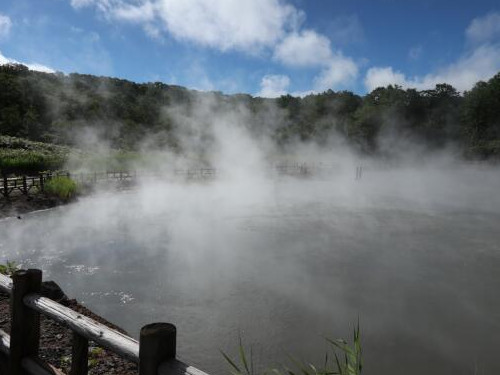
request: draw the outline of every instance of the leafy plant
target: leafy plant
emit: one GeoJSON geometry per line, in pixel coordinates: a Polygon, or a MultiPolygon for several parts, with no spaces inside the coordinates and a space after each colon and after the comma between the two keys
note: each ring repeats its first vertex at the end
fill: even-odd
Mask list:
{"type": "Polygon", "coordinates": [[[47,195],[56,197],[63,200],[68,200],[76,196],[78,192],[78,186],[76,182],[69,177],[63,176],[58,176],[52,178],[45,183],[45,192],[47,195]]]}
{"type": "Polygon", "coordinates": [[[239,347],[238,345],[239,351],[238,355],[239,357],[239,365],[226,354],[225,352],[221,351],[221,353],[226,361],[227,361],[231,368],[231,373],[234,375],[254,375],[253,356],[252,349],[250,349],[250,358],[249,356],[250,361],[247,360],[247,356],[243,345],[241,337],[239,337],[239,347]]]}
{"type": "Polygon", "coordinates": [[[8,276],[12,276],[19,268],[19,266],[16,262],[7,260],[5,264],[0,264],[0,273],[8,276]]]}
{"type": "MultiPolygon", "coordinates": [[[[358,323],[354,329],[352,345],[343,339],[337,339],[333,340],[326,338],[326,341],[330,344],[331,352],[326,352],[324,364],[320,368],[311,363],[305,363],[290,357],[292,363],[291,367],[285,366],[265,370],[262,375],[362,375],[363,365],[360,328],[358,323]]],[[[238,352],[238,359],[235,360],[228,356],[225,352],[221,351],[224,358],[229,365],[231,374],[236,375],[256,375],[254,370],[252,350],[250,350],[250,355],[248,358],[240,337],[238,352]]]]}

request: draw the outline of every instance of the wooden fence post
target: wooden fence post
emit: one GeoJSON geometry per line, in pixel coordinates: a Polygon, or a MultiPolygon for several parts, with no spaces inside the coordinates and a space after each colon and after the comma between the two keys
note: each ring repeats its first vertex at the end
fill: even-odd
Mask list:
{"type": "Polygon", "coordinates": [[[44,177],[43,173],[41,173],[39,178],[40,180],[40,191],[43,192],[44,190],[44,177]]]}
{"type": "Polygon", "coordinates": [[[7,176],[4,175],[3,180],[3,185],[4,187],[3,194],[5,198],[8,198],[9,194],[8,189],[8,181],[7,176]]]}
{"type": "Polygon", "coordinates": [[[39,293],[41,288],[42,271],[34,269],[16,271],[13,276],[13,286],[11,298],[11,332],[10,351],[9,366],[11,375],[18,375],[22,374],[22,369],[21,362],[24,357],[37,357],[39,348],[40,328],[40,318],[39,313],[25,306],[23,300],[24,296],[31,293],[39,293]]]}
{"type": "Polygon", "coordinates": [[[24,195],[27,195],[28,194],[27,183],[26,175],[23,175],[22,180],[22,184],[23,188],[22,191],[24,195]]]}
{"type": "Polygon", "coordinates": [[[88,339],[82,336],[75,332],[73,332],[72,340],[72,349],[71,366],[70,375],[88,375],[88,339]]]}
{"type": "Polygon", "coordinates": [[[154,323],[143,326],[140,332],[139,351],[139,375],[157,375],[158,369],[161,363],[167,360],[175,359],[176,353],[176,328],[173,324],[167,323],[154,323]]]}

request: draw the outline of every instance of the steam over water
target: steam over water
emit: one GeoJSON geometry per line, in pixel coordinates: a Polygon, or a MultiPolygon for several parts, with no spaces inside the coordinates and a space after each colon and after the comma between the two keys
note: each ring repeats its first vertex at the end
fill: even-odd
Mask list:
{"type": "Polygon", "coordinates": [[[23,220],[9,219],[0,222],[0,258],[14,260],[26,267],[42,267],[46,278],[58,281],[69,295],[85,302],[88,306],[136,336],[141,326],[154,321],[167,321],[178,325],[179,357],[211,373],[221,373],[227,368],[218,349],[235,352],[240,332],[245,343],[252,344],[258,362],[265,366],[285,361],[289,354],[321,364],[326,346],[322,336],[350,338],[352,325],[360,318],[366,373],[375,374],[448,374],[499,373],[500,323],[500,177],[497,169],[449,166],[445,167],[380,170],[365,170],[361,181],[354,181],[355,168],[346,168],[321,178],[304,179],[233,176],[204,184],[150,182],[135,191],[118,194],[104,193],[80,200],[77,204],[25,216],[23,220]]]}

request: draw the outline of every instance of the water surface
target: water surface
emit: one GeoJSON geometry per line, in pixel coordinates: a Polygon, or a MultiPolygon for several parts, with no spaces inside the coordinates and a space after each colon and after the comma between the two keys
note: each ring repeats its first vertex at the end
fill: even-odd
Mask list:
{"type": "Polygon", "coordinates": [[[235,183],[217,182],[208,185],[150,184],[137,191],[118,194],[103,193],[72,205],[0,222],[0,257],[43,269],[45,279],[55,279],[71,295],[137,337],[141,325],[156,321],[167,321],[178,325],[179,357],[209,372],[220,373],[227,368],[218,350],[235,352],[240,333],[263,366],[286,360],[288,354],[321,363],[325,347],[323,336],[348,338],[359,316],[362,330],[366,371],[372,374],[447,374],[500,373],[500,362],[495,358],[500,344],[500,208],[498,175],[490,170],[367,171],[361,181],[354,182],[350,173],[334,178],[305,180],[285,179],[235,183]]]}

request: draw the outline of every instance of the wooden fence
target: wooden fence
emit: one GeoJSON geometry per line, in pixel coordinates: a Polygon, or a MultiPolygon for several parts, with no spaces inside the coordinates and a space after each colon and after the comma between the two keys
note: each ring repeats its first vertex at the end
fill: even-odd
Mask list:
{"type": "Polygon", "coordinates": [[[16,271],[12,278],[0,274],[0,290],[10,295],[11,311],[11,331],[9,335],[0,329],[0,352],[8,358],[8,375],[30,374],[35,375],[51,375],[62,374],[56,368],[40,360],[38,356],[40,333],[40,313],[73,331],[72,356],[70,375],[84,375],[88,373],[88,348],[90,340],[113,352],[138,364],[140,375],[208,375],[203,372],[176,359],[176,327],[168,323],[155,323],[144,326],[141,330],[139,342],[130,337],[70,309],[50,299],[40,295],[42,278],[42,271],[34,269],[16,271]]]}
{"type": "MultiPolygon", "coordinates": [[[[39,176],[31,176],[3,177],[0,187],[0,195],[8,199],[13,194],[22,194],[27,196],[31,191],[44,192],[46,182],[55,177],[60,176],[70,177],[77,182],[87,185],[93,185],[99,183],[115,183],[121,186],[127,186],[131,184],[136,183],[140,180],[155,177],[163,177],[158,173],[139,173],[136,171],[113,171],[71,174],[65,171],[63,172],[47,172],[39,173],[39,176]]],[[[177,169],[173,171],[173,175],[187,180],[201,180],[212,179],[216,177],[217,173],[216,169],[210,168],[200,168],[198,169],[177,169]]]]}
{"type": "Polygon", "coordinates": [[[45,172],[38,175],[40,176],[21,176],[11,177],[3,176],[2,183],[0,187],[0,191],[1,195],[7,198],[14,193],[20,193],[24,195],[28,195],[30,191],[35,190],[39,192],[44,190],[45,183],[52,178],[58,176],[65,176],[70,177],[70,172],[45,172]]]}
{"type": "MultiPolygon", "coordinates": [[[[152,178],[158,178],[173,177],[191,181],[209,180],[214,179],[218,176],[219,172],[216,168],[195,168],[191,169],[175,169],[165,173],[158,173],[131,171],[114,171],[83,173],[55,172],[44,172],[36,176],[3,177],[3,182],[0,186],[0,194],[7,199],[12,193],[27,195],[32,191],[43,192],[47,181],[57,176],[67,176],[80,183],[86,185],[93,185],[99,183],[114,183],[120,186],[129,186],[142,180],[146,180],[152,178]]],[[[338,169],[338,165],[330,165],[322,163],[282,163],[270,166],[268,172],[281,176],[309,177],[314,175],[329,174],[335,173],[338,169]]],[[[361,179],[362,166],[356,167],[356,180],[361,179]]]]}

